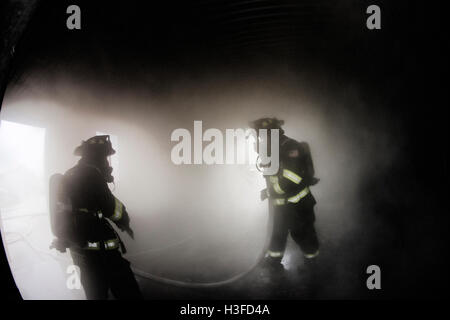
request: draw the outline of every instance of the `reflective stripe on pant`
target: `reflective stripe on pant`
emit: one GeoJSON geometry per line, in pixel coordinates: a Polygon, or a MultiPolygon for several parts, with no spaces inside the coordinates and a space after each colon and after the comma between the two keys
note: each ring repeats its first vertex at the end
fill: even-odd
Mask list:
{"type": "Polygon", "coordinates": [[[304,253],[305,258],[310,259],[312,259],[319,255],[319,250],[317,250],[313,253],[304,253]]]}
{"type": "Polygon", "coordinates": [[[268,250],[267,254],[272,258],[282,258],[283,256],[284,252],[280,251],[274,251],[268,250]]]}

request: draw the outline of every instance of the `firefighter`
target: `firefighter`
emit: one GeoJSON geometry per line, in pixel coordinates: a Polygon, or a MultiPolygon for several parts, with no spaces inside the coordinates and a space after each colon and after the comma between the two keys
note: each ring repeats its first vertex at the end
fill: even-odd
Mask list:
{"type": "Polygon", "coordinates": [[[314,225],[315,217],[314,208],[316,201],[309,187],[317,183],[318,179],[314,177],[314,169],[309,147],[306,142],[299,142],[286,136],[282,127],[285,121],[274,118],[262,118],[250,123],[250,126],[258,132],[262,129],[267,129],[267,150],[270,150],[271,142],[271,129],[279,129],[279,168],[277,173],[273,175],[265,175],[267,188],[261,191],[261,200],[269,199],[270,211],[273,215],[273,232],[264,263],[272,272],[283,272],[285,267],[281,264],[289,232],[294,241],[298,244],[305,258],[305,264],[311,269],[319,252],[319,244],[314,225]]]}
{"type": "Polygon", "coordinates": [[[51,246],[64,253],[69,248],[74,264],[80,268],[80,279],[88,300],[107,299],[109,290],[116,299],[142,299],[141,293],[129,263],[121,254],[126,252],[125,247],[119,236],[111,225],[110,221],[132,238],[134,237],[130,224],[129,216],[123,203],[113,195],[108,187],[108,183],[113,182],[112,168],[109,164],[108,157],[115,153],[108,135],[90,137],[74,150],[75,155],[82,156],[77,165],[70,169],[63,175],[53,175],[50,182],[50,206],[52,230],[57,237],[51,246]]]}

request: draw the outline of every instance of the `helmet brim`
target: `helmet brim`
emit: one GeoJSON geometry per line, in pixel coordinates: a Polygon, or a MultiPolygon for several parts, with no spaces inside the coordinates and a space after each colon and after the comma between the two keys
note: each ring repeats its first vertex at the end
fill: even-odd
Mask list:
{"type": "MultiPolygon", "coordinates": [[[[79,156],[83,156],[87,154],[88,153],[86,149],[87,145],[83,144],[75,148],[74,153],[74,155],[79,156]]],[[[107,150],[104,155],[106,156],[110,156],[115,154],[116,152],[112,147],[107,150]]]]}

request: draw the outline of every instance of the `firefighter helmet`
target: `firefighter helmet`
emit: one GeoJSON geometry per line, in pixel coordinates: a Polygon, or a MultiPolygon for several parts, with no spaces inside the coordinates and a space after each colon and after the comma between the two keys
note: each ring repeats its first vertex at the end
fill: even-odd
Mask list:
{"type": "Polygon", "coordinates": [[[75,149],[74,154],[78,156],[83,156],[95,154],[107,157],[116,153],[112,146],[109,135],[101,135],[92,137],[85,141],[82,141],[81,145],[75,149]]]}
{"type": "Polygon", "coordinates": [[[284,131],[281,127],[284,123],[284,120],[281,120],[274,117],[275,118],[271,118],[265,117],[267,118],[261,118],[256,120],[249,123],[251,128],[258,130],[261,129],[279,129],[281,133],[282,135],[284,131]]]}

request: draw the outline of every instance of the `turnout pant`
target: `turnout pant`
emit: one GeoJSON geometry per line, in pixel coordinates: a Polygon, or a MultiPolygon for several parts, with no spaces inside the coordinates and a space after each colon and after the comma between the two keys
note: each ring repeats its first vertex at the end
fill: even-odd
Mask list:
{"type": "Polygon", "coordinates": [[[75,265],[79,266],[80,270],[80,280],[88,300],[104,300],[108,298],[108,291],[111,290],[113,296],[117,299],[142,299],[141,293],[133,273],[130,267],[130,262],[123,258],[119,250],[102,250],[98,251],[82,250],[71,250],[71,254],[75,265]]]}
{"type": "Polygon", "coordinates": [[[298,205],[287,204],[280,206],[273,206],[273,231],[269,249],[269,255],[272,257],[282,257],[284,253],[289,232],[290,232],[292,238],[299,246],[306,258],[312,258],[316,256],[319,248],[319,244],[314,224],[315,219],[314,206],[309,204],[303,205],[302,206],[298,205]]]}

